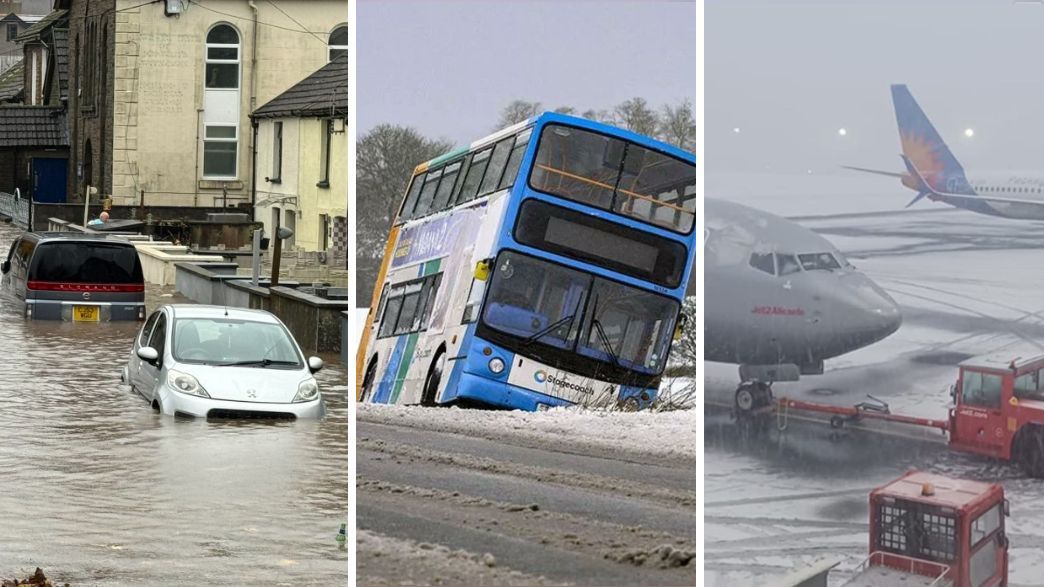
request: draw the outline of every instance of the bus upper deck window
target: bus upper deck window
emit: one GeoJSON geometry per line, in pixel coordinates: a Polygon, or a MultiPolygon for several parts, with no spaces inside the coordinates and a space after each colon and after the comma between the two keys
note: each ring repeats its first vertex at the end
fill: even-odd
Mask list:
{"type": "Polygon", "coordinates": [[[457,203],[461,203],[469,201],[473,199],[478,195],[481,182],[486,169],[489,164],[489,160],[492,149],[485,149],[485,150],[477,152],[472,156],[470,165],[464,180],[463,185],[458,198],[457,203]]]}
{"type": "Polygon", "coordinates": [[[508,160],[507,165],[500,183],[497,189],[504,189],[513,185],[514,183],[531,136],[532,129],[528,129],[518,135],[508,160]]]}

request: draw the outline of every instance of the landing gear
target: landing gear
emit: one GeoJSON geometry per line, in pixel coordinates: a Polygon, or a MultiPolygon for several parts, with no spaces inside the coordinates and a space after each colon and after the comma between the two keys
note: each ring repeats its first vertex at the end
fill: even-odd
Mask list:
{"type": "Polygon", "coordinates": [[[748,381],[740,384],[735,393],[734,400],[734,415],[742,430],[747,433],[759,434],[767,430],[771,410],[764,409],[772,405],[773,399],[771,388],[771,384],[758,381],[748,381]]]}

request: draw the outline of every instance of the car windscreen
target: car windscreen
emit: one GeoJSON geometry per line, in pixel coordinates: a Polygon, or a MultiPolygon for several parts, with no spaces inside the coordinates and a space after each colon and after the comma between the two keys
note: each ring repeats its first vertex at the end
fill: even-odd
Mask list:
{"type": "Polygon", "coordinates": [[[281,324],[221,318],[176,318],[172,341],[172,354],[178,362],[219,365],[241,364],[245,366],[301,367],[302,360],[287,330],[281,324]]]}
{"type": "Polygon", "coordinates": [[[143,276],[141,264],[136,249],[132,246],[114,243],[74,242],[44,242],[37,247],[28,278],[33,281],[65,283],[112,284],[143,284],[143,276]]]}

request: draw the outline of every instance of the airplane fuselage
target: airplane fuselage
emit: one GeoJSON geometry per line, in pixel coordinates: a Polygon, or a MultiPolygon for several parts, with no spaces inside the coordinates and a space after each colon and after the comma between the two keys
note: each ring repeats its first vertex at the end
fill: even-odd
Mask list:
{"type": "MultiPolygon", "coordinates": [[[[973,195],[979,199],[953,198],[944,195],[928,195],[927,198],[934,201],[941,201],[955,207],[979,213],[1012,219],[1031,220],[1044,220],[1044,174],[1031,172],[996,172],[979,175],[968,175],[966,180],[961,177],[943,177],[939,183],[941,192],[973,195]]],[[[906,177],[904,177],[903,185],[911,187],[906,177]]]]}

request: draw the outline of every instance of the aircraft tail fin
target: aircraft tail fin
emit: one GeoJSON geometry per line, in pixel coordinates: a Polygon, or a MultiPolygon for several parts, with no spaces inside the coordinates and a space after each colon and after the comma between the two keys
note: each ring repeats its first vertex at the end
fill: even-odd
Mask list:
{"type": "MultiPolygon", "coordinates": [[[[970,189],[963,167],[950,150],[913,97],[905,84],[891,85],[891,90],[904,159],[908,159],[923,178],[925,182],[932,190],[966,194],[973,193],[970,189]]],[[[915,200],[923,196],[919,194],[915,200]]]]}
{"type": "Polygon", "coordinates": [[[918,194],[905,206],[907,209],[929,194],[936,194],[936,192],[926,180],[923,175],[916,167],[907,155],[901,153],[901,157],[913,183],[912,187],[918,191],[918,194]]]}

